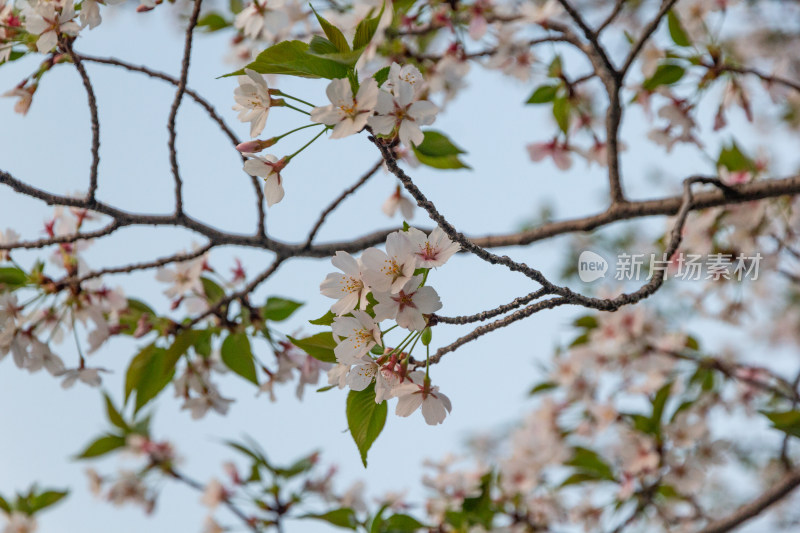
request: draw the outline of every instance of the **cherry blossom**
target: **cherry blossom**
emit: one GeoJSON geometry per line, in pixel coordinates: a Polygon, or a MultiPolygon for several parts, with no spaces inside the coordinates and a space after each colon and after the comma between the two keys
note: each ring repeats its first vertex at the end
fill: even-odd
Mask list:
{"type": "Polygon", "coordinates": [[[327,95],[332,104],[327,106],[314,108],[311,112],[311,120],[334,127],[331,135],[332,139],[342,138],[359,132],[366,126],[368,118],[376,107],[379,91],[376,80],[369,78],[362,82],[354,98],[351,85],[348,79],[335,79],[331,81],[326,90],[327,95]]]}
{"type": "Polygon", "coordinates": [[[278,160],[277,156],[271,155],[261,156],[254,155],[244,163],[244,171],[253,176],[264,178],[265,182],[264,189],[264,194],[267,201],[267,205],[270,207],[282,200],[284,196],[284,190],[280,173],[286,163],[286,159],[278,160]]]}
{"type": "Polygon", "coordinates": [[[289,22],[289,16],[281,9],[284,5],[283,0],[263,0],[265,1],[254,0],[251,4],[247,5],[241,12],[237,14],[234,23],[234,27],[242,31],[244,35],[253,39],[257,39],[263,35],[267,39],[271,39],[275,37],[285,29],[289,22]]]}
{"type": "Polygon", "coordinates": [[[387,199],[381,207],[382,211],[389,217],[394,217],[397,211],[399,210],[404,219],[409,220],[413,218],[415,207],[415,205],[412,201],[402,194],[402,188],[398,185],[393,193],[387,199]]]}
{"type": "Polygon", "coordinates": [[[398,400],[395,413],[399,416],[405,417],[409,416],[420,407],[426,423],[430,425],[436,425],[443,422],[447,414],[452,411],[452,405],[450,399],[444,394],[440,392],[438,386],[431,386],[430,381],[422,379],[419,372],[415,375],[410,375],[412,382],[399,385],[395,390],[398,400]]]}
{"type": "Polygon", "coordinates": [[[541,161],[550,156],[557,168],[564,171],[568,170],[572,164],[569,147],[564,143],[559,143],[557,139],[544,143],[533,143],[526,146],[530,157],[532,161],[537,162],[541,161]]]}
{"type": "Polygon", "coordinates": [[[461,249],[460,245],[450,240],[441,227],[437,226],[428,236],[423,232],[415,228],[409,228],[407,235],[412,247],[413,253],[417,259],[417,263],[420,268],[433,268],[442,266],[456,253],[461,249]]]}
{"type": "Polygon", "coordinates": [[[365,312],[360,310],[353,310],[352,316],[336,317],[333,323],[333,334],[337,342],[334,352],[339,363],[344,364],[355,364],[374,346],[381,343],[381,331],[379,326],[373,318],[365,312]]]}
{"type": "Polygon", "coordinates": [[[34,517],[19,511],[12,511],[8,517],[8,522],[2,533],[34,533],[38,528],[37,522],[34,517]]]}
{"type": "Polygon", "coordinates": [[[387,319],[393,319],[402,327],[410,330],[421,331],[426,327],[426,320],[424,315],[433,313],[442,308],[440,299],[434,288],[427,286],[421,286],[422,275],[411,277],[397,293],[383,292],[376,292],[375,296],[378,302],[375,306],[376,320],[381,321],[387,319]]]}
{"type": "Polygon", "coordinates": [[[34,35],[39,35],[37,42],[37,48],[40,53],[50,52],[56,45],[60,34],[75,36],[80,32],[80,26],[73,21],[75,14],[74,7],[70,0],[57,12],[58,4],[47,2],[38,4],[25,12],[25,30],[34,35]]]}
{"type": "Polygon", "coordinates": [[[238,119],[242,122],[251,122],[250,137],[256,138],[264,129],[269,113],[272,101],[267,83],[262,75],[250,69],[245,68],[243,72],[247,75],[238,77],[239,85],[234,91],[234,98],[237,104],[233,106],[233,111],[239,111],[238,119]]]}
{"type": "Polygon", "coordinates": [[[319,287],[322,295],[339,300],[331,306],[331,311],[337,315],[347,314],[358,306],[362,309],[366,309],[368,290],[364,283],[362,276],[362,267],[361,262],[345,252],[339,250],[331,260],[333,265],[341,270],[344,274],[334,273],[329,273],[319,287]]]}
{"type": "Polygon", "coordinates": [[[410,241],[404,232],[393,232],[387,236],[385,252],[376,248],[370,248],[364,251],[361,257],[361,261],[364,268],[363,277],[366,284],[374,291],[389,291],[396,294],[412,276],[417,266],[410,241]]]}
{"type": "Polygon", "coordinates": [[[377,134],[389,135],[396,131],[402,143],[408,147],[420,144],[425,138],[419,126],[431,125],[435,120],[438,109],[434,104],[426,100],[414,101],[414,86],[410,83],[399,79],[392,88],[392,93],[383,90],[379,91],[375,108],[376,115],[368,118],[368,124],[377,134]]]}

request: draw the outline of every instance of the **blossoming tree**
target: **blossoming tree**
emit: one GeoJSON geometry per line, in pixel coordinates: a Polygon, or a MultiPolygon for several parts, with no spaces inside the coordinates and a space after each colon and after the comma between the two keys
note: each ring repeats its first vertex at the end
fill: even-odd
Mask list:
{"type": "MultiPolygon", "coordinates": [[[[143,0],[136,10],[140,18],[184,14],[183,60],[175,75],[82,51],[81,40],[123,1],[24,0],[0,5],[0,72],[21,58],[38,67],[8,92],[21,115],[38,103],[37,89],[56,69],[73,68],[83,82],[91,121],[90,168],[77,195],[33,186],[32,179],[0,169],[0,184],[18,194],[56,207],[40,238],[30,236],[42,228],[18,226],[0,232],[0,359],[4,372],[47,372],[64,386],[121,391],[121,402],[100,391],[109,431],[91,439],[77,458],[88,461],[125,451],[140,459],[140,468],[115,475],[89,470],[91,491],[116,504],[133,502],[152,512],[164,479],[199,492],[210,511],[204,532],[288,530],[293,519],[358,531],[731,531],[758,517],[772,531],[796,529],[800,417],[799,335],[800,177],[777,169],[796,169],[795,154],[772,149],[776,130],[796,142],[800,97],[800,66],[789,53],[798,41],[800,6],[780,2],[719,0],[599,1],[589,0],[402,0],[311,3],[287,0],[176,3],[143,0]],[[226,443],[250,468],[225,463],[223,480],[197,481],[179,462],[168,436],[151,432],[151,403],[168,388],[194,420],[237,407],[218,387],[218,374],[229,372],[274,400],[276,384],[292,382],[337,397],[364,467],[390,415],[419,416],[430,426],[445,424],[460,398],[443,393],[435,379],[462,347],[522,320],[535,329],[539,317],[562,305],[581,310],[566,342],[531,379],[534,404],[529,415],[493,445],[474,449],[468,467],[443,460],[424,480],[430,495],[419,510],[397,494],[367,506],[357,488],[335,491],[332,472],[320,473],[316,452],[287,466],[273,463],[260,443],[248,440],[226,443]],[[539,217],[515,232],[477,237],[465,234],[414,179],[422,166],[446,172],[469,168],[456,131],[439,131],[434,124],[463,93],[470,75],[495,70],[528,90],[527,105],[552,115],[516,147],[553,180],[581,160],[604,169],[606,207],[602,212],[539,217]],[[175,86],[166,124],[173,211],[162,214],[127,211],[103,199],[99,97],[91,76],[95,64],[136,72],[175,86]],[[189,98],[200,105],[234,147],[253,190],[257,224],[250,235],[223,231],[184,207],[184,182],[177,150],[179,110],[189,98]],[[356,135],[377,161],[322,208],[301,242],[278,241],[267,224],[270,214],[291,202],[294,160],[314,156],[314,148],[356,135]],[[452,315],[436,281],[456,275],[455,254],[519,275],[521,289],[512,301],[452,315]],[[156,258],[144,248],[139,262],[98,266],[83,259],[87,247],[131,226],[184,228],[202,241],[191,250],[156,258]],[[679,150],[696,152],[702,162],[679,182],[678,194],[635,200],[636,177],[623,176],[622,155],[643,143],[657,145],[666,168],[679,150]],[[228,101],[210,101],[188,86],[193,43],[209,32],[228,35],[236,58],[237,87],[228,101]],[[383,169],[391,181],[389,199],[373,208],[406,221],[388,230],[359,226],[342,242],[317,242],[328,217],[383,169]],[[275,272],[305,257],[332,263],[331,273],[307,283],[319,284],[320,299],[305,304],[287,297],[254,295],[257,289],[291,294],[291,287],[271,288],[275,272]],[[759,361],[741,344],[709,350],[702,332],[689,332],[690,317],[746,329],[751,343],[787,356],[759,361]],[[547,275],[541,264],[513,257],[534,243],[565,235],[563,276],[547,275]],[[162,309],[109,280],[122,274],[151,270],[172,305],[162,309]],[[236,262],[228,276],[214,261],[222,246],[262,250],[269,266],[236,262]],[[108,374],[101,361],[110,338],[132,338],[124,376],[108,374]],[[619,256],[615,285],[595,290],[585,270],[606,274],[605,258],[587,248],[619,256]],[[311,98],[284,89],[289,78],[326,80],[326,90],[311,98]],[[647,124],[646,139],[621,139],[625,116],[638,113],[647,124]],[[296,116],[296,125],[283,133],[270,127],[275,112],[296,116]],[[284,330],[282,322],[305,311],[310,319],[303,332],[284,330]],[[215,107],[232,105],[241,124],[229,125],[215,107]],[[635,223],[646,217],[666,218],[666,230],[635,223]],[[770,125],[760,138],[742,132],[749,123],[770,125]],[[649,272],[639,276],[635,255],[649,258],[649,272]],[[743,496],[724,490],[730,482],[750,487],[743,496]],[[18,260],[22,250],[41,251],[41,260],[18,260]],[[284,139],[308,138],[289,154],[284,139]],[[69,342],[78,348],[74,360],[61,354],[69,342]],[[741,438],[747,432],[761,432],[758,445],[741,438]],[[624,231],[596,231],[626,221],[624,231]]],[[[30,488],[0,486],[0,508],[6,533],[33,532],[39,515],[68,495],[67,490],[30,488]]],[[[473,175],[461,195],[479,194],[493,176],[473,175]]],[[[515,222],[502,206],[485,206],[487,216],[515,222]]],[[[515,117],[498,117],[498,129],[515,117]]]]}

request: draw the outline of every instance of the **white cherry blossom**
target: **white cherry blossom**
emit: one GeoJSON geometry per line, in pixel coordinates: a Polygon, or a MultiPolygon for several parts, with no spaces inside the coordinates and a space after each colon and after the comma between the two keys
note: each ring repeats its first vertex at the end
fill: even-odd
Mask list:
{"type": "Polygon", "coordinates": [[[264,194],[269,207],[281,201],[285,195],[280,172],[285,165],[284,159],[279,161],[277,157],[273,155],[260,156],[252,155],[252,158],[247,160],[244,165],[244,171],[253,176],[264,178],[265,182],[264,189],[264,194]]]}
{"type": "Polygon", "coordinates": [[[311,112],[310,120],[334,127],[331,135],[332,139],[342,138],[359,132],[366,126],[368,118],[372,113],[377,103],[379,90],[376,81],[371,77],[362,82],[355,97],[352,92],[352,88],[348,79],[335,79],[331,81],[326,90],[327,95],[332,104],[326,106],[314,108],[311,112]]]}
{"type": "Polygon", "coordinates": [[[415,204],[402,194],[401,186],[397,186],[394,193],[388,197],[382,206],[382,211],[389,217],[394,217],[399,208],[399,210],[404,219],[408,220],[412,219],[414,214],[415,204]]]}
{"type": "Polygon", "coordinates": [[[347,314],[358,306],[363,310],[368,304],[367,298],[368,290],[363,281],[361,272],[362,268],[360,261],[354,258],[348,252],[338,251],[331,261],[333,265],[341,270],[344,274],[334,273],[329,273],[319,287],[322,295],[339,300],[331,306],[331,312],[340,315],[347,314]]]}
{"type": "Polygon", "coordinates": [[[354,310],[351,316],[335,318],[332,327],[334,338],[338,341],[334,351],[337,361],[342,364],[357,364],[360,360],[372,347],[381,342],[381,331],[377,322],[366,312],[359,310],[354,310]]]}
{"type": "Polygon", "coordinates": [[[398,400],[395,413],[399,416],[407,417],[421,407],[422,413],[426,422],[430,425],[436,425],[443,422],[447,414],[452,411],[452,405],[450,399],[444,394],[440,392],[438,386],[431,386],[430,381],[422,381],[421,373],[415,372],[410,375],[411,382],[402,384],[395,389],[398,400]]]}
{"type": "Polygon", "coordinates": [[[415,228],[409,228],[407,235],[412,247],[412,252],[417,259],[417,263],[420,268],[429,268],[442,266],[456,253],[461,249],[460,245],[450,240],[441,227],[437,226],[428,236],[423,232],[415,228]]]}
{"type": "Polygon", "coordinates": [[[75,14],[73,3],[69,1],[57,12],[58,3],[44,2],[25,11],[25,30],[34,35],[39,35],[37,42],[37,48],[40,53],[50,52],[57,44],[60,33],[75,37],[80,32],[80,26],[73,21],[75,14]]]}
{"type": "Polygon", "coordinates": [[[387,236],[385,252],[376,248],[370,248],[364,251],[361,258],[363,268],[363,281],[374,291],[397,293],[412,276],[417,267],[416,258],[413,253],[410,241],[404,232],[394,232],[387,236]]]}
{"type": "Polygon", "coordinates": [[[423,315],[434,313],[443,307],[439,297],[434,288],[427,286],[420,287],[422,275],[411,277],[398,293],[380,292],[374,294],[379,304],[375,305],[376,320],[394,319],[402,327],[410,330],[421,331],[426,327],[426,320],[423,315]]]}
{"type": "Polygon", "coordinates": [[[262,75],[250,69],[244,69],[246,76],[238,77],[239,85],[234,91],[234,98],[236,103],[233,107],[233,111],[239,111],[238,119],[242,122],[251,122],[250,137],[256,138],[263,130],[270,111],[271,101],[268,84],[262,75]]]}
{"type": "Polygon", "coordinates": [[[377,104],[375,108],[376,115],[369,118],[368,123],[377,134],[390,135],[396,130],[402,143],[407,146],[418,145],[425,139],[420,126],[432,124],[435,120],[438,109],[434,104],[426,100],[414,101],[414,87],[409,83],[399,80],[392,89],[393,94],[382,90],[378,93],[377,104]]]}

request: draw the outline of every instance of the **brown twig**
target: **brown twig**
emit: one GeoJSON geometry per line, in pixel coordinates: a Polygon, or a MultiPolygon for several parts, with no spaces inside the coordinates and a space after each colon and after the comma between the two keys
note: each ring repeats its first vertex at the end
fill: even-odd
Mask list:
{"type": "Polygon", "coordinates": [[[171,168],[175,182],[175,212],[179,215],[183,213],[182,183],[177,158],[176,139],[177,135],[176,128],[176,121],[177,113],[185,93],[191,59],[191,52],[194,30],[197,24],[202,0],[194,0],[194,8],[189,20],[185,38],[184,53],[178,87],[170,111],[167,124],[169,136],[168,145],[171,168]]]}
{"type": "Polygon", "coordinates": [[[516,298],[511,302],[492,309],[471,315],[448,317],[436,315],[432,315],[432,319],[437,323],[464,325],[470,323],[484,321],[515,309],[532,301],[548,294],[543,288],[524,296],[516,298]]]}
{"type": "Polygon", "coordinates": [[[304,250],[309,248],[318,232],[324,223],[328,215],[336,209],[346,198],[352,194],[368,181],[377,171],[383,163],[383,160],[379,160],[350,187],[346,189],[335,199],[328,206],[320,215],[317,221],[311,230],[305,242],[302,247],[304,250]]]}
{"type": "Polygon", "coordinates": [[[88,191],[88,198],[90,202],[94,201],[98,185],[98,180],[100,136],[100,129],[97,103],[93,87],[89,77],[84,67],[80,56],[73,51],[71,39],[65,38],[62,41],[62,45],[67,52],[80,76],[86,92],[90,111],[92,135],[92,143],[91,148],[92,160],[90,170],[90,183],[88,191]]]}
{"type": "MultiPolygon", "coordinates": [[[[83,55],[82,60],[113,66],[117,66],[130,71],[142,73],[150,77],[162,80],[175,86],[179,86],[179,80],[165,73],[142,66],[132,64],[113,58],[102,58],[83,55]]],[[[231,142],[234,147],[241,142],[212,105],[198,93],[187,86],[184,92],[198,104],[205,109],[210,118],[216,123],[231,142]]],[[[265,217],[263,192],[258,178],[249,175],[256,197],[256,206],[258,214],[258,233],[265,236],[265,217]]],[[[246,160],[245,156],[241,156],[242,161],[246,160]]]]}
{"type": "Polygon", "coordinates": [[[733,530],[747,521],[759,515],[768,508],[791,494],[800,484],[800,468],[787,473],[779,482],[773,484],[761,495],[747,504],[743,505],[726,517],[711,522],[698,533],[722,533],[733,530]]]}

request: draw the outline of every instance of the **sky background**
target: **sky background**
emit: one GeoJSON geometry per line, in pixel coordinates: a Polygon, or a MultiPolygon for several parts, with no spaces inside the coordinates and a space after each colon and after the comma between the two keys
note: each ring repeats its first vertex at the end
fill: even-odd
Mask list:
{"type": "MultiPolygon", "coordinates": [[[[296,400],[292,383],[278,387],[276,404],[234,375],[219,380],[223,395],[237,399],[225,418],[214,413],[194,422],[168,387],[154,404],[153,437],[173,441],[186,473],[203,482],[222,475],[221,463],[236,456],[219,442],[251,435],[275,462],[289,462],[314,450],[322,450],[322,473],[330,463],[339,465],[339,488],[361,478],[368,483],[367,498],[405,487],[418,503],[425,493],[420,484],[423,460],[461,451],[465,440],[476,433],[507,430],[532,406],[526,392],[544,376],[539,364],[573,334],[568,324],[582,310],[559,308],[515,324],[448,354],[431,372],[432,379],[453,401],[453,411],[441,426],[428,427],[419,413],[406,419],[393,416],[393,401],[386,427],[369,454],[369,468],[365,471],[348,431],[344,411],[346,390],[318,394],[309,386],[302,402],[296,400]]],[[[560,172],[548,161],[532,165],[523,145],[550,139],[556,129],[545,108],[521,105],[535,87],[473,66],[468,88],[441,113],[433,127],[444,132],[469,153],[464,157],[473,171],[410,170],[415,182],[457,228],[471,235],[514,231],[546,203],[553,205],[558,218],[594,213],[606,207],[606,172],[577,159],[570,172],[560,172]]],[[[52,376],[19,371],[8,358],[0,364],[0,493],[8,496],[33,484],[73,490],[67,501],[39,516],[42,533],[105,533],[112,524],[115,533],[200,531],[206,512],[192,490],[165,481],[155,514],[147,517],[136,507],[117,509],[90,496],[83,471],[89,464],[69,459],[106,428],[99,390],[79,385],[66,392],[52,376]]],[[[87,63],[99,104],[101,129],[100,200],[125,210],[161,214],[171,212],[173,185],[168,162],[166,122],[175,87],[119,68],[87,63]]],[[[60,65],[45,75],[27,117],[13,113],[13,100],[0,99],[0,167],[17,178],[59,195],[86,190],[90,160],[89,112],[80,78],[70,65],[60,65]]],[[[187,97],[179,110],[177,149],[184,181],[185,209],[190,215],[226,231],[251,233],[256,223],[250,178],[242,172],[240,156],[203,110],[187,97]]],[[[322,138],[284,170],[286,198],[268,211],[268,232],[277,239],[294,242],[303,240],[321,210],[380,157],[364,134],[334,141],[322,138]]],[[[148,14],[134,14],[132,4],[119,9],[103,8],[104,24],[83,34],[74,47],[78,53],[113,57],[177,75],[182,55],[183,30],[176,23],[176,7],[165,5],[148,14]]],[[[714,169],[689,149],[679,147],[668,155],[642,140],[649,128],[638,108],[627,113],[621,136],[629,148],[622,155],[626,189],[633,199],[677,192],[682,176],[714,169]]],[[[441,296],[445,315],[471,314],[506,302],[537,287],[524,277],[461,254],[428,278],[441,296]]],[[[112,266],[170,255],[204,240],[183,229],[132,227],[94,243],[84,256],[91,267],[112,266]]],[[[318,331],[305,322],[325,313],[332,301],[319,295],[319,282],[333,269],[328,261],[300,259],[288,262],[256,292],[255,302],[279,295],[307,303],[280,328],[285,333],[318,331]]],[[[231,109],[236,79],[215,79],[235,66],[226,62],[229,34],[197,35],[188,85],[210,100],[243,141],[250,130],[231,109]]],[[[379,207],[396,186],[393,176],[381,172],[330,216],[316,242],[346,239],[402,223],[385,217],[379,207]]],[[[41,238],[42,225],[53,209],[1,187],[0,192],[0,228],[13,227],[27,239],[41,238]]],[[[88,363],[112,369],[102,386],[119,404],[125,368],[140,342],[112,338],[88,363]]],[[[563,265],[563,238],[518,249],[501,250],[556,279],[563,265]]],[[[104,279],[162,311],[169,304],[152,270],[104,279]]],[[[270,253],[226,247],[213,252],[210,264],[226,275],[237,256],[253,276],[269,265],[270,253]]],[[[280,80],[278,88],[320,105],[326,104],[325,80],[280,80]]],[[[9,90],[38,66],[39,55],[0,67],[0,91],[9,90]]],[[[308,122],[306,117],[286,109],[274,109],[262,137],[276,135],[308,122]]],[[[106,474],[139,464],[116,455],[90,464],[106,474]]],[[[301,132],[271,149],[278,157],[291,153],[314,134],[301,132]]],[[[445,344],[469,330],[443,325],[434,332],[432,348],[445,344]]],[[[67,341],[55,349],[71,367],[77,363],[74,345],[67,341]]],[[[14,255],[25,266],[48,252],[19,252],[14,255]]],[[[411,224],[430,229],[431,223],[419,209],[411,224]]],[[[320,531],[319,525],[296,523],[288,531],[320,531]]],[[[223,523],[235,523],[226,513],[217,513],[223,523]]],[[[660,229],[664,223],[659,219],[645,223],[660,229]]],[[[572,281],[573,289],[585,291],[587,287],[572,281]]],[[[776,151],[790,143],[777,141],[776,151]]],[[[743,121],[736,110],[730,119],[743,121]]]]}

